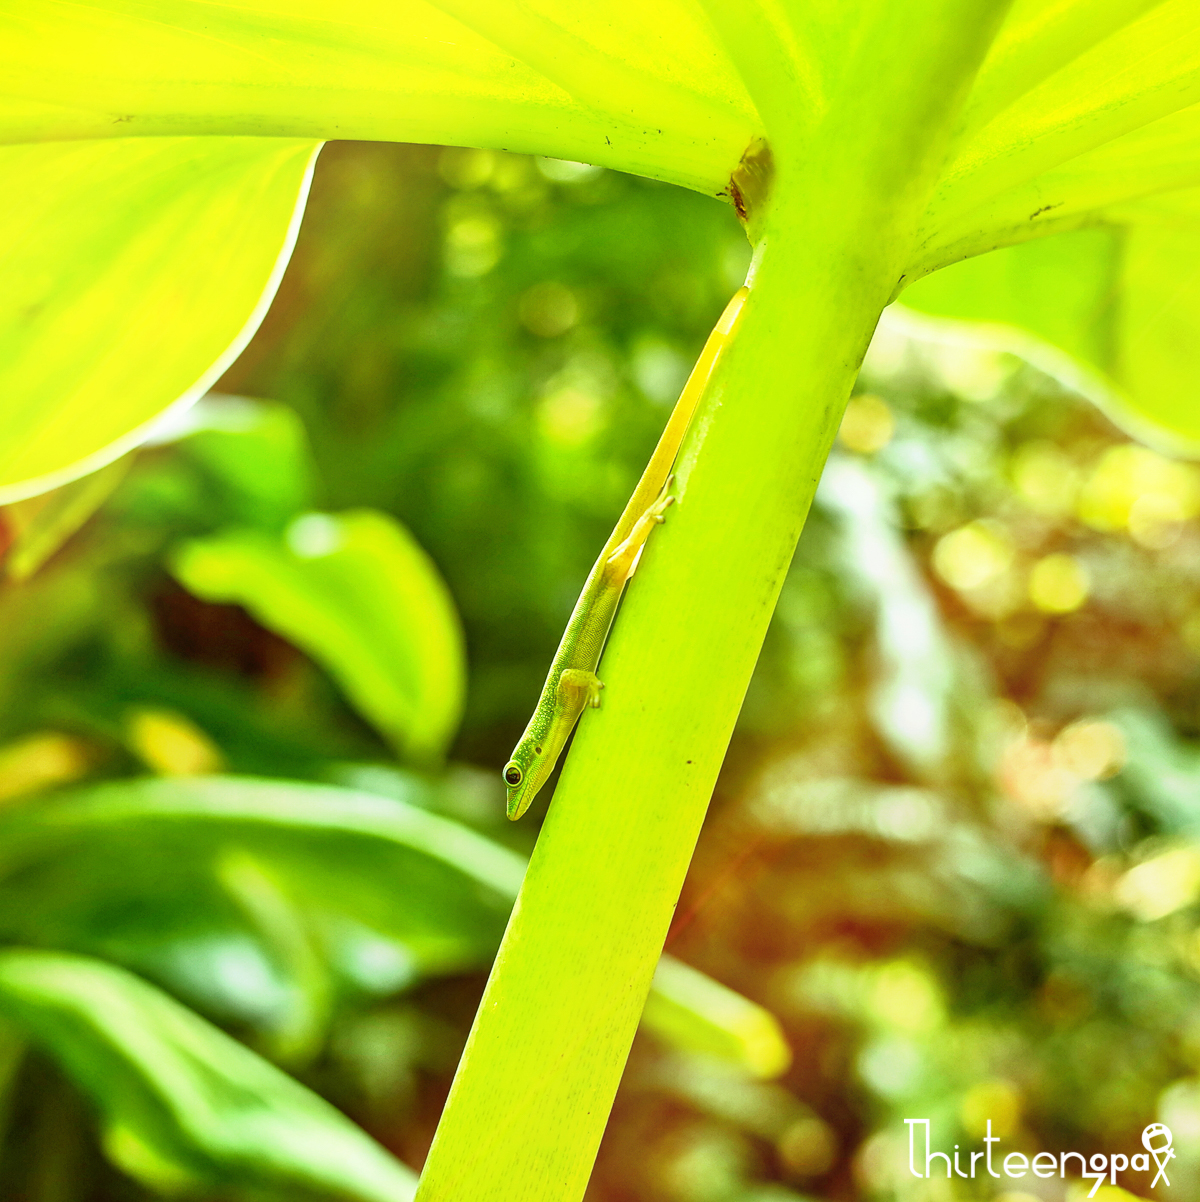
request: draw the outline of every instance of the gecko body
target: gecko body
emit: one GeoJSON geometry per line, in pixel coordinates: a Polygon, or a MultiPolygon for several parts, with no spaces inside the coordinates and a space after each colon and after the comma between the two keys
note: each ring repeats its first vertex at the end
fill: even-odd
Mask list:
{"type": "Polygon", "coordinates": [[[520,818],[550,775],[576,722],[587,706],[599,708],[602,684],[595,672],[626,583],[632,575],[649,534],[661,522],[674,499],[670,492],[672,467],[692,417],[724,347],[734,333],[748,292],[744,286],[731,300],[710,335],[642,475],[621,516],[589,574],[566,627],[531,720],[502,772],[507,788],[507,816],[514,820],[520,818]]]}

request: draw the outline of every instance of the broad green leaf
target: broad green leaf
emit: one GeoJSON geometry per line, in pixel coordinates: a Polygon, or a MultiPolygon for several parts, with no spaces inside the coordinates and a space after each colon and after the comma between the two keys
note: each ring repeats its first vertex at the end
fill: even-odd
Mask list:
{"type": "Polygon", "coordinates": [[[718,194],[759,128],[752,104],[702,16],[685,3],[637,9],[614,3],[608,20],[593,7],[538,15],[520,4],[363,4],[334,18],[319,1],[217,7],[193,0],[151,4],[129,0],[65,9],[59,0],[33,0],[0,16],[0,143],[31,143],[0,149],[0,177],[9,200],[0,347],[12,378],[0,374],[0,390],[18,402],[0,425],[0,502],[35,494],[104,463],[144,438],[149,423],[170,406],[194,399],[236,355],[257,325],[287,259],[307,183],[307,158],[314,136],[351,137],[502,147],[599,162],[718,194]]]}
{"type": "Polygon", "coordinates": [[[1113,362],[1113,318],[1111,303],[1119,270],[1120,240],[1115,231],[1086,229],[1003,249],[955,264],[917,282],[902,294],[902,304],[936,315],[958,317],[972,321],[1002,323],[1027,330],[1072,355],[1101,367],[1113,362]]]}
{"type": "Polygon", "coordinates": [[[1011,245],[1069,230],[1110,225],[1122,218],[1138,225],[1137,217],[1125,202],[1200,186],[1200,105],[1192,105],[1121,136],[1011,188],[957,217],[941,216],[941,225],[929,216],[930,232],[911,271],[913,279],[940,266],[1001,246],[1011,245]]]}
{"type": "Polygon", "coordinates": [[[29,0],[0,18],[0,67],[6,82],[0,109],[0,140],[110,138],[114,135],[226,134],[383,140],[487,146],[600,163],[717,193],[759,128],[743,86],[697,7],[675,0],[651,6],[610,1],[581,8],[561,1],[535,8],[509,0],[413,0],[401,6],[377,0],[336,8],[317,0],[214,6],[201,0],[106,0],[75,10],[53,0],[29,0]]]}
{"type": "Polygon", "coordinates": [[[291,251],[314,157],[312,140],[229,138],[118,139],[0,147],[0,176],[6,215],[0,232],[0,396],[0,503],[43,492],[112,460],[141,440],[166,408],[191,404],[240,352],[266,311],[291,251]]]}
{"type": "Polygon", "coordinates": [[[91,1099],[102,1119],[105,1151],[122,1169],[151,1187],[169,1193],[200,1190],[287,1197],[337,1198],[355,1202],[398,1202],[413,1195],[416,1177],[325,1101],[163,993],[121,969],[88,958],[14,948],[0,953],[0,1013],[24,1030],[91,1099]]]}
{"type": "Polygon", "coordinates": [[[1200,92],[1200,17],[1190,0],[1115,0],[1047,6],[1018,2],[981,72],[967,107],[958,147],[930,201],[905,279],[920,281],[902,294],[905,304],[935,315],[999,323],[1010,328],[975,334],[1030,355],[1094,399],[1131,432],[1181,452],[1200,447],[1200,413],[1190,385],[1200,367],[1194,334],[1200,301],[1183,266],[1200,253],[1200,92]],[[1031,343],[1016,331],[1028,331],[1047,345],[1031,343]],[[1054,348],[1076,358],[1070,364],[1054,348]]]}
{"type": "MultiPolygon", "coordinates": [[[[727,190],[732,167],[756,139],[800,145],[844,101],[843,82],[861,73],[860,56],[898,11],[887,3],[762,11],[710,0],[704,14],[681,2],[645,7],[618,0],[581,10],[556,0],[531,8],[514,0],[445,0],[441,5],[365,3],[331,21],[319,0],[218,10],[197,0],[110,0],[65,13],[57,0],[30,0],[18,14],[0,18],[0,58],[8,80],[0,111],[0,140],[93,139],[118,149],[135,134],[374,138],[500,147],[596,162],[718,194],[727,190]]],[[[1053,6],[1022,0],[1012,6],[968,95],[952,152],[931,197],[903,281],[995,247],[1107,221],[1111,205],[1200,183],[1200,36],[1193,0],[1069,0],[1053,6]]],[[[1145,352],[1145,370],[1125,381],[1142,407],[1154,407],[1139,381],[1161,375],[1145,352]]],[[[179,264],[164,260],[159,288],[178,289],[179,264]]],[[[29,254],[50,261],[49,245],[34,237],[29,254]]],[[[858,91],[853,102],[868,111],[873,96],[858,91]]],[[[179,395],[160,390],[159,409],[179,395]]],[[[63,447],[76,460],[95,451],[63,447]]],[[[84,165],[101,180],[108,167],[84,165]]],[[[96,150],[55,151],[75,158],[96,150]]]]}
{"type": "Polygon", "coordinates": [[[157,429],[154,441],[176,440],[180,453],[198,466],[220,495],[223,516],[231,523],[279,533],[294,516],[311,507],[315,474],[303,424],[293,409],[280,403],[210,393],[184,414],[179,421],[157,429]]]}
{"type": "Polygon", "coordinates": [[[1200,454],[1200,262],[1200,187],[1148,199],[1126,207],[1137,218],[1126,227],[1122,240],[1120,264],[1120,294],[1115,306],[1119,335],[1110,369],[1123,389],[1124,407],[1132,417],[1131,427],[1137,432],[1147,421],[1167,432],[1166,441],[1194,455],[1200,454]]]}
{"type": "Polygon", "coordinates": [[[382,513],[363,510],[337,515],[310,513],[296,519],[281,538],[243,529],[188,543],[174,557],[173,571],[188,590],[208,601],[241,604],[262,623],[305,650],[338,681],[353,704],[408,760],[427,761],[441,757],[461,715],[465,672],[462,636],[451,598],[431,561],[401,525],[382,513]]]}
{"type": "Polygon", "coordinates": [[[1015,0],[978,74],[961,120],[965,131],[978,131],[1020,97],[1097,44],[1110,37],[1160,4],[1163,0],[1064,0],[1049,6],[1041,0],[1015,0]]]}
{"type": "MultiPolygon", "coordinates": [[[[1117,28],[1097,42],[1093,30],[1080,21],[1080,5],[1066,6],[1077,19],[1058,29],[1041,18],[1041,32],[1055,50],[1048,56],[999,53],[992,72],[985,67],[980,83],[985,90],[974,113],[978,128],[973,128],[970,109],[959,145],[929,203],[925,220],[926,240],[975,216],[979,240],[972,254],[998,244],[986,240],[992,228],[981,209],[998,201],[1003,195],[1108,144],[1200,102],[1200,25],[1193,0],[1166,0],[1139,14],[1142,4],[1104,1],[1096,31],[1117,28]]],[[[1057,204],[1077,204],[1069,177],[1058,181],[1057,204]]],[[[1124,175],[1124,186],[1135,196],[1144,185],[1139,177],[1124,175]]],[[[1114,186],[1123,177],[1120,159],[1111,164],[1114,186]]],[[[1031,15],[1024,4],[1013,16],[1018,25],[1031,15]]],[[[1200,150],[1193,134],[1190,139],[1192,162],[1200,150]]],[[[1165,153],[1178,157],[1177,145],[1165,153]]]]}
{"type": "Polygon", "coordinates": [[[226,848],[241,847],[285,879],[294,901],[320,915],[332,939],[348,923],[408,947],[414,970],[474,967],[495,943],[523,874],[522,858],[463,827],[406,802],[359,791],[293,782],[210,776],[116,782],[11,811],[2,823],[0,925],[14,939],[38,938],[121,957],[136,945],[145,950],[185,936],[200,938],[236,925],[237,909],[214,874],[226,848]]]}

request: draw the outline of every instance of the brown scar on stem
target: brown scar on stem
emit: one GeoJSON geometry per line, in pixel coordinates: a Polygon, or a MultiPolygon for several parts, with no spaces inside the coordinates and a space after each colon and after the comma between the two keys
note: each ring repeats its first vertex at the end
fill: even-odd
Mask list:
{"type": "Polygon", "coordinates": [[[725,193],[730,197],[742,225],[746,227],[752,242],[756,240],[756,227],[764,211],[769,195],[774,173],[773,158],[769,144],[763,139],[757,137],[745,151],[738,165],[732,173],[725,193]]]}

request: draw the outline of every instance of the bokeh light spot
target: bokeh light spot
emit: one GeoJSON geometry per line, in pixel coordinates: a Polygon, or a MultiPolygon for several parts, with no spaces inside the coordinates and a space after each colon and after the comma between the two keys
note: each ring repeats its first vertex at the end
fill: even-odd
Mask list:
{"type": "Polygon", "coordinates": [[[496,169],[497,155],[493,150],[449,147],[441,152],[437,163],[439,175],[452,187],[462,190],[478,188],[490,181],[496,169]]]}
{"type": "Polygon", "coordinates": [[[870,1011],[877,1020],[896,1029],[914,1033],[933,1030],[944,1021],[943,1005],[937,984],[926,971],[908,961],[895,961],[882,966],[875,972],[869,1000],[870,1011]]]}
{"type": "Polygon", "coordinates": [[[960,1114],[965,1130],[974,1137],[981,1138],[987,1134],[990,1119],[992,1135],[1007,1138],[1016,1131],[1020,1115],[1020,1094],[1013,1084],[1005,1080],[991,1080],[977,1083],[970,1088],[964,1096],[960,1106],[960,1114]]]}
{"type": "Polygon", "coordinates": [[[72,781],[84,776],[90,767],[90,758],[87,747],[82,741],[57,732],[39,732],[16,740],[0,748],[0,801],[72,781]]]}
{"type": "Polygon", "coordinates": [[[872,394],[864,394],[852,398],[847,405],[839,432],[839,441],[850,450],[863,454],[870,454],[878,451],[890,442],[895,432],[895,420],[890,408],[882,398],[872,394]]]}
{"type": "Polygon", "coordinates": [[[1116,884],[1116,898],[1123,906],[1143,921],[1153,921],[1166,916],[1194,901],[1200,892],[1200,852],[1190,847],[1172,849],[1132,868],[1116,884]]]}
{"type": "Polygon", "coordinates": [[[690,364],[681,353],[661,341],[648,339],[638,346],[632,357],[632,372],[639,389],[652,400],[662,403],[672,402],[680,393],[689,373],[690,364]]]}
{"type": "Polygon", "coordinates": [[[1070,796],[1079,783],[1079,778],[1056,761],[1051,744],[1036,738],[1027,736],[1013,741],[1003,750],[998,767],[999,781],[1004,791],[1033,818],[1048,822],[1055,821],[1062,816],[1070,796]]]}
{"type": "Polygon", "coordinates": [[[1128,530],[1135,540],[1152,549],[1167,545],[1178,535],[1170,527],[1194,517],[1200,510],[1200,473],[1194,466],[1177,462],[1143,447],[1125,443],[1108,449],[1093,466],[1079,495],[1078,516],[1089,526],[1102,531],[1128,530]]]}
{"type": "Polygon", "coordinates": [[[285,540],[291,552],[301,559],[312,559],[321,558],[334,553],[340,549],[344,541],[344,532],[336,518],[331,515],[319,513],[308,513],[296,518],[286,530],[285,540]]]}
{"type": "Polygon", "coordinates": [[[826,1122],[815,1116],[806,1116],[789,1125],[777,1141],[777,1150],[790,1178],[805,1178],[823,1176],[832,1166],[837,1154],[837,1140],[835,1132],[826,1122]]]}
{"type": "Polygon", "coordinates": [[[1064,614],[1076,611],[1085,603],[1089,594],[1090,584],[1086,570],[1073,556],[1063,553],[1055,553],[1043,557],[1034,565],[1029,578],[1029,598],[1038,609],[1045,613],[1064,614]]]}
{"type": "Polygon", "coordinates": [[[1064,728],[1052,743],[1052,756],[1056,763],[1082,780],[1106,779],[1118,773],[1125,764],[1127,752],[1124,735],[1113,723],[1101,720],[1081,720],[1064,728]]]}
{"type": "Polygon", "coordinates": [[[998,578],[1011,566],[1014,556],[1014,547],[1006,532],[994,522],[974,521],[940,538],[934,550],[933,563],[938,575],[947,583],[960,591],[976,588],[998,578]]]}
{"type": "Polygon", "coordinates": [[[500,256],[500,229],[495,219],[487,214],[478,213],[461,217],[448,226],[446,236],[446,268],[451,275],[467,278],[475,278],[486,274],[496,265],[500,256]]]}
{"type": "Polygon", "coordinates": [[[1180,496],[1151,490],[1138,496],[1131,506],[1128,518],[1128,526],[1131,537],[1141,545],[1153,550],[1165,549],[1178,541],[1181,533],[1181,525],[1192,514],[1180,496]]]}
{"type": "Polygon", "coordinates": [[[1071,513],[1075,507],[1080,481],[1080,473],[1071,459],[1052,443],[1040,439],[1022,445],[1013,457],[1011,471],[1013,483],[1019,495],[1034,511],[1050,517],[1062,517],[1071,513]]]}
{"type": "Polygon", "coordinates": [[[532,333],[543,338],[553,338],[561,335],[575,326],[579,318],[578,302],[571,290],[559,283],[547,281],[533,286],[522,295],[518,304],[518,316],[523,326],[532,333]]]}
{"type": "Polygon", "coordinates": [[[1015,370],[1018,360],[1008,353],[983,349],[977,346],[948,342],[930,348],[932,357],[947,387],[957,395],[968,401],[987,401],[998,393],[1015,370]]]}
{"type": "Polygon", "coordinates": [[[577,447],[587,442],[602,427],[603,403],[595,394],[573,386],[566,386],[556,390],[543,398],[538,411],[539,427],[547,440],[560,446],[577,447]]]}
{"type": "Polygon", "coordinates": [[[923,1060],[920,1049],[909,1039],[898,1036],[889,1036],[869,1043],[858,1056],[858,1070],[861,1077],[874,1091],[883,1096],[895,1098],[911,1092],[916,1088],[922,1076],[923,1060]]]}

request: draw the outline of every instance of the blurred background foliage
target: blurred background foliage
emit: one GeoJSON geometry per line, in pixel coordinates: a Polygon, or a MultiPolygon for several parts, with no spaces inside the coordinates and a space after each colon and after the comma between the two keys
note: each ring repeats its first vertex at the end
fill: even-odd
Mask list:
{"type": "MultiPolygon", "coordinates": [[[[732,212],[702,196],[588,167],[484,151],[335,144],[324,152],[295,258],[264,327],[212,396],[127,459],[57,492],[0,510],[0,936],[0,1196],[19,1202],[105,1202],[185,1193],[201,1198],[402,1198],[426,1150],[537,825],[505,823],[498,771],[525,723],[578,587],[639,473],[707,331],[745,272],[749,251],[732,212]]],[[[873,346],[778,606],[678,914],[591,1185],[595,1202],[784,1202],[797,1199],[1070,1199],[1084,1194],[1056,1180],[922,1182],[909,1175],[906,1118],[930,1118],[936,1147],[979,1147],[989,1119],[1007,1149],[1134,1153],[1142,1127],[1158,1118],[1175,1131],[1174,1197],[1200,1188],[1200,471],[1131,443],[1067,389],[1015,358],[886,322],[873,346]]],[[[1149,1176],[1127,1173],[1127,1190],[1149,1197],[1149,1176]]]]}

